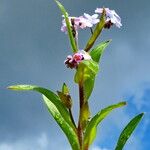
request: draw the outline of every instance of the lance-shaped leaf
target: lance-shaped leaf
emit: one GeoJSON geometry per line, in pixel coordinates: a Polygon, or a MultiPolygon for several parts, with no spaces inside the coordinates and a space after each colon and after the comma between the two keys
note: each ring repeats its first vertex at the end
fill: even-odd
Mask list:
{"type": "MultiPolygon", "coordinates": [[[[90,52],[90,57],[91,55],[92,60],[98,63],[99,63],[101,57],[106,47],[109,45],[110,41],[110,40],[106,41],[101,43],[97,46],[90,52]]],[[[86,96],[86,99],[88,99],[92,92],[94,87],[95,80],[95,76],[92,76],[92,78],[89,78],[85,80],[84,84],[84,88],[86,96]]]]}
{"type": "Polygon", "coordinates": [[[63,82],[62,91],[64,94],[70,94],[70,92],[68,86],[64,83],[63,82]]]}
{"type": "Polygon", "coordinates": [[[72,122],[68,112],[66,108],[60,100],[58,96],[56,94],[49,90],[41,87],[30,85],[16,85],[8,87],[8,89],[15,90],[24,91],[22,90],[28,91],[32,90],[40,93],[46,97],[48,98],[44,101],[48,103],[46,104],[49,104],[49,112],[50,110],[53,117],[57,122],[63,130],[68,138],[68,139],[70,143],[73,148],[73,150],[76,150],[75,146],[76,148],[77,146],[77,150],[78,150],[79,144],[77,139],[78,139],[76,134],[76,130],[74,124],[72,122]],[[66,127],[67,125],[69,128],[68,130],[66,127]],[[69,135],[67,134],[71,134],[71,138],[69,135]],[[64,123],[64,122],[66,122],[65,126],[64,123]],[[61,115],[58,114],[60,113],[61,115]],[[49,99],[49,102],[48,101],[49,99]],[[59,115],[56,115],[57,114],[59,115]]]}
{"type": "Polygon", "coordinates": [[[103,42],[98,45],[93,49],[92,50],[90,53],[90,56],[92,57],[92,61],[93,60],[98,63],[99,63],[101,57],[106,47],[110,44],[111,40],[110,40],[103,42]]]}
{"type": "Polygon", "coordinates": [[[80,65],[79,63],[75,76],[75,78],[74,79],[76,83],[82,83],[83,85],[84,93],[84,97],[85,95],[84,99],[87,100],[89,99],[89,95],[90,96],[94,86],[95,76],[97,75],[99,68],[98,64],[95,61],[91,60],[85,60],[81,62],[80,61],[80,65]]]}
{"type": "Polygon", "coordinates": [[[86,80],[85,79],[84,86],[85,100],[88,100],[92,92],[94,87],[95,79],[96,76],[89,78],[86,80]]]}
{"type": "Polygon", "coordinates": [[[105,12],[106,14],[105,10],[104,10],[101,16],[100,21],[97,25],[93,33],[88,41],[84,50],[87,51],[89,51],[91,49],[99,35],[100,35],[105,24],[105,12]]]}
{"type": "Polygon", "coordinates": [[[65,21],[66,23],[68,34],[70,41],[72,49],[72,50],[74,53],[77,52],[77,48],[75,40],[72,33],[72,30],[68,16],[68,14],[65,8],[64,7],[59,1],[55,0],[55,1],[60,9],[62,13],[64,16],[65,21]]]}
{"type": "Polygon", "coordinates": [[[135,129],[141,120],[144,114],[145,113],[142,113],[138,115],[132,119],[124,129],[121,134],[117,143],[117,145],[115,149],[116,150],[122,150],[125,144],[135,129]]]}
{"type": "Polygon", "coordinates": [[[43,96],[44,101],[48,109],[48,110],[57,122],[58,124],[66,135],[67,136],[71,146],[73,150],[80,150],[80,148],[77,135],[75,131],[70,126],[63,117],[59,110],[57,108],[47,97],[43,96]]]}
{"type": "Polygon", "coordinates": [[[85,131],[84,138],[84,147],[85,149],[89,147],[92,143],[96,136],[97,127],[98,125],[110,112],[115,109],[123,106],[126,105],[126,102],[120,102],[120,103],[112,105],[108,107],[103,109],[94,116],[88,124],[85,131]]]}

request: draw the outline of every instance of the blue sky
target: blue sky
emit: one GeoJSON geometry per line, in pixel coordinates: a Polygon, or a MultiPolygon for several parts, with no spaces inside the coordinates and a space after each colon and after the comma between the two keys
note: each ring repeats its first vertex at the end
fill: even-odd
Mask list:
{"type": "MultiPolygon", "coordinates": [[[[0,150],[45,150],[52,149],[63,150],[69,150],[69,145],[66,139],[57,125],[49,115],[41,100],[41,96],[32,92],[14,92],[6,89],[7,85],[20,84],[34,84],[49,88],[55,91],[59,89],[64,81],[71,87],[72,96],[76,99],[77,86],[73,84],[73,71],[71,71],[64,66],[63,62],[67,55],[71,53],[66,34],[60,33],[61,19],[61,15],[55,3],[51,0],[1,0],[0,3],[0,89],[0,150]]],[[[150,33],[149,29],[150,25],[149,10],[150,2],[147,0],[140,1],[134,0],[119,1],[121,0],[79,0],[73,1],[61,0],[71,15],[79,16],[86,12],[90,14],[94,13],[95,8],[104,6],[116,10],[121,17],[123,26],[121,29],[113,28],[109,31],[105,30],[97,43],[109,39],[113,40],[103,56],[100,66],[101,71],[97,77],[95,88],[90,100],[92,115],[108,105],[124,100],[129,103],[125,108],[114,111],[102,124],[98,131],[98,134],[92,150],[113,150],[120,132],[130,119],[140,112],[145,112],[145,116],[140,125],[128,142],[124,150],[148,150],[149,147],[150,129],[149,130],[150,120],[150,71],[149,67],[150,63],[150,33]]],[[[83,48],[90,34],[88,29],[79,33],[80,39],[79,46],[83,48]]],[[[74,113],[76,117],[78,112],[77,107],[77,100],[75,102],[74,113]]]]}

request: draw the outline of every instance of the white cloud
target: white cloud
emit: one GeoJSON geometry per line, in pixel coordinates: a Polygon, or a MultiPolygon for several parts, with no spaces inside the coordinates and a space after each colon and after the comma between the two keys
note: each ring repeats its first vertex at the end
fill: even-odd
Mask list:
{"type": "Polygon", "coordinates": [[[61,135],[59,139],[58,137],[49,138],[47,134],[45,133],[41,133],[39,136],[35,137],[25,138],[19,139],[15,141],[11,142],[6,141],[4,142],[0,142],[0,150],[36,150],[34,149],[39,150],[47,150],[51,149],[55,150],[57,147],[57,150],[72,150],[70,149],[69,148],[69,144],[66,144],[67,142],[65,138],[62,138],[61,135]]]}
{"type": "Polygon", "coordinates": [[[150,100],[148,99],[143,98],[147,95],[144,95],[148,93],[144,93],[148,90],[146,89],[150,89],[150,82],[148,83],[143,83],[138,86],[134,87],[133,89],[129,91],[129,97],[130,95],[133,96],[132,101],[133,103],[136,107],[138,111],[142,111],[142,109],[146,107],[148,108],[150,106],[146,104],[150,102],[150,100]]]}
{"type": "Polygon", "coordinates": [[[106,148],[101,148],[97,146],[93,146],[91,150],[110,150],[106,148]]]}
{"type": "Polygon", "coordinates": [[[6,142],[0,143],[0,150],[34,150],[32,149],[40,150],[44,150],[48,149],[48,138],[46,134],[44,133],[43,133],[38,137],[36,138],[34,137],[30,139],[31,138],[27,139],[21,139],[14,142],[6,142]]]}

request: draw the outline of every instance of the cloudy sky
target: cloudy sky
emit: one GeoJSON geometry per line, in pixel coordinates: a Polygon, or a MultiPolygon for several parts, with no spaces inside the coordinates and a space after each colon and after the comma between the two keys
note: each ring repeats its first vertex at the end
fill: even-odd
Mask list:
{"type": "MultiPolygon", "coordinates": [[[[64,81],[71,87],[73,97],[75,100],[74,104],[77,105],[77,86],[73,84],[73,71],[68,69],[64,66],[63,62],[67,55],[71,53],[66,34],[60,32],[61,20],[61,14],[53,0],[0,0],[0,150],[51,150],[55,149],[60,150],[70,150],[68,142],[59,128],[47,111],[43,104],[39,94],[31,92],[18,92],[10,91],[5,88],[9,85],[18,84],[34,84],[49,88],[55,91],[59,89],[64,81]]],[[[130,119],[140,112],[145,112],[145,116],[135,132],[128,142],[124,150],[145,150],[149,149],[150,145],[149,141],[150,137],[150,69],[150,29],[150,19],[148,15],[150,7],[150,0],[139,1],[135,0],[74,0],[61,0],[69,12],[70,15],[79,16],[85,12],[90,14],[94,13],[95,8],[104,6],[116,10],[121,17],[123,26],[121,29],[113,28],[110,30],[104,30],[102,36],[97,42],[98,43],[104,40],[114,39],[103,56],[100,67],[101,71],[97,78],[95,88],[90,100],[92,114],[94,114],[102,108],[125,99],[129,104],[125,108],[114,111],[101,125],[98,131],[98,135],[94,144],[91,150],[113,150],[120,132],[130,119]]],[[[79,33],[79,41],[80,48],[83,48],[90,34],[88,29],[79,33]]],[[[77,117],[77,106],[74,106],[74,113],[77,117]]]]}

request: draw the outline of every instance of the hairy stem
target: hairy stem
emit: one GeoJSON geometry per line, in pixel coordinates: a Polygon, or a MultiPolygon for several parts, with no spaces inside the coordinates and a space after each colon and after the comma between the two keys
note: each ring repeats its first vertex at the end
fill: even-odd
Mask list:
{"type": "Polygon", "coordinates": [[[88,150],[88,147],[87,147],[83,150],[88,150]]]}
{"type": "Polygon", "coordinates": [[[81,123],[82,119],[81,121],[82,117],[81,119],[82,115],[82,111],[81,111],[84,104],[84,94],[83,85],[81,84],[79,84],[79,102],[80,108],[79,106],[80,110],[79,108],[79,114],[78,129],[78,136],[81,150],[82,150],[83,136],[82,121],[81,123]]]}
{"type": "Polygon", "coordinates": [[[78,42],[78,31],[76,31],[75,42],[78,50],[79,47],[78,42]]]}
{"type": "Polygon", "coordinates": [[[74,19],[71,19],[72,28],[72,32],[75,42],[77,48],[78,50],[78,32],[75,28],[75,23],[74,19]]]}

